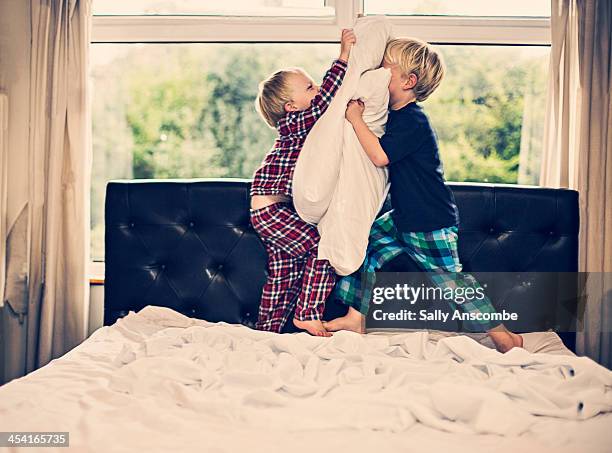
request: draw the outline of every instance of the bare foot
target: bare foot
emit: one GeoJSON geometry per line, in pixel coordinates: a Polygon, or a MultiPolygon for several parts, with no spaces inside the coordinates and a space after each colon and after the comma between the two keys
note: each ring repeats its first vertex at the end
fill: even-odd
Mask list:
{"type": "Polygon", "coordinates": [[[347,330],[363,334],[365,333],[364,324],[364,316],[357,310],[351,307],[350,306],[348,312],[345,316],[337,318],[328,322],[324,322],[324,327],[329,331],[347,330]]]}
{"type": "Polygon", "coordinates": [[[303,321],[293,318],[294,325],[300,329],[305,330],[313,336],[330,337],[333,335],[327,331],[323,324],[320,320],[307,320],[303,321]]]}
{"type": "Polygon", "coordinates": [[[523,347],[523,338],[519,335],[509,331],[502,325],[498,327],[487,332],[491,338],[496,348],[500,352],[505,353],[509,351],[515,347],[523,347]]]}

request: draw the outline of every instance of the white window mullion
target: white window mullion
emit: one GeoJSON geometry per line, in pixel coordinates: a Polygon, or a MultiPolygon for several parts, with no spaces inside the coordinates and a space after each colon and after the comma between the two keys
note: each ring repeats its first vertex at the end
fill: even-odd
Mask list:
{"type": "Polygon", "coordinates": [[[338,26],[335,18],[261,18],[185,16],[93,16],[92,42],[99,42],[338,42],[338,26]]]}
{"type": "Polygon", "coordinates": [[[342,28],[347,28],[352,27],[359,14],[363,11],[363,0],[334,0],[334,4],[336,15],[337,20],[337,24],[342,28]]]}
{"type": "Polygon", "coordinates": [[[535,45],[549,45],[551,41],[550,34],[550,19],[520,18],[477,18],[455,17],[429,17],[389,16],[396,36],[414,36],[429,42],[467,44],[512,44],[535,45]]]}
{"type": "MultiPolygon", "coordinates": [[[[296,18],[276,17],[272,18],[250,17],[163,16],[93,16],[92,42],[338,42],[338,28],[352,26],[360,10],[360,0],[345,0],[335,2],[336,16],[320,18],[296,18]]],[[[550,27],[548,19],[503,18],[487,19],[481,18],[388,16],[393,25],[396,36],[415,36],[430,42],[466,44],[509,44],[550,45],[550,27]]]]}

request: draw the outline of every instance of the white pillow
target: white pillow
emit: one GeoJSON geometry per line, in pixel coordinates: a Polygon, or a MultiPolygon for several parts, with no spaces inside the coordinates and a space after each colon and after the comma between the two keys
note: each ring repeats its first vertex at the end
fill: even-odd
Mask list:
{"type": "MultiPolygon", "coordinates": [[[[360,78],[358,87],[353,99],[359,99],[363,101],[365,105],[363,114],[363,118],[369,128],[379,139],[384,133],[388,115],[389,103],[389,92],[388,87],[391,76],[391,71],[382,67],[377,69],[365,72],[360,78]]],[[[351,126],[349,122],[345,118],[345,126],[351,126]]]]}
{"type": "MultiPolygon", "coordinates": [[[[348,275],[359,269],[365,257],[371,226],[385,199],[388,189],[388,172],[386,167],[380,168],[375,166],[368,157],[360,144],[351,124],[345,118],[344,122],[342,158],[336,186],[329,207],[318,224],[320,239],[318,254],[318,259],[328,259],[338,275],[348,275]]],[[[364,120],[371,130],[379,137],[383,135],[388,113],[389,92],[388,87],[391,75],[389,69],[382,68],[362,74],[355,97],[365,101],[364,120]]]]}
{"type": "Polygon", "coordinates": [[[339,177],[345,122],[344,115],[348,101],[356,96],[361,74],[368,70],[380,67],[386,45],[391,36],[391,24],[384,16],[370,16],[357,19],[354,28],[357,40],[350,54],[348,68],[342,84],[327,110],[315,124],[306,139],[297,161],[293,178],[293,201],[296,209],[301,218],[310,223],[318,223],[330,204],[339,177]]]}

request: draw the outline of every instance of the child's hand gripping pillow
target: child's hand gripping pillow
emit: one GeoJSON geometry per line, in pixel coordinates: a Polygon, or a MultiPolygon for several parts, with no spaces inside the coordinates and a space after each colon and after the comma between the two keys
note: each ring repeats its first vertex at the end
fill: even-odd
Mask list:
{"type": "Polygon", "coordinates": [[[365,71],[380,67],[386,45],[391,36],[391,25],[385,17],[371,16],[360,18],[356,21],[354,28],[357,40],[351,51],[347,72],[341,85],[327,110],[313,127],[306,139],[297,161],[293,178],[293,202],[298,213],[305,221],[315,224],[319,222],[329,206],[338,181],[343,148],[346,106],[349,100],[355,98],[361,76],[365,71]]]}

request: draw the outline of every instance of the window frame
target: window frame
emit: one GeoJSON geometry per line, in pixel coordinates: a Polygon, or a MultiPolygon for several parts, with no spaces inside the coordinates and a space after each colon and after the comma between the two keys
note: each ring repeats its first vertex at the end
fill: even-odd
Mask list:
{"type": "MultiPolygon", "coordinates": [[[[124,16],[106,15],[94,16],[92,20],[92,43],[283,43],[292,42],[315,43],[338,42],[338,28],[351,26],[359,15],[363,14],[363,0],[326,0],[326,5],[335,7],[335,15],[328,17],[263,17],[241,16],[155,15],[129,15],[124,16]]],[[[462,44],[550,45],[550,18],[526,17],[417,16],[387,16],[393,25],[396,36],[415,36],[433,43],[462,44]]]]}
{"type": "MultiPolygon", "coordinates": [[[[363,0],[326,0],[325,5],[335,7],[335,15],[327,17],[259,17],[245,16],[151,15],[129,16],[102,15],[92,16],[91,44],[119,43],[339,43],[339,28],[350,27],[363,12],[363,0]]],[[[387,16],[392,24],[396,36],[415,36],[435,44],[475,45],[537,45],[551,46],[550,18],[514,17],[425,16],[387,16]]],[[[90,284],[104,284],[104,261],[92,261],[89,268],[90,284]]]]}

